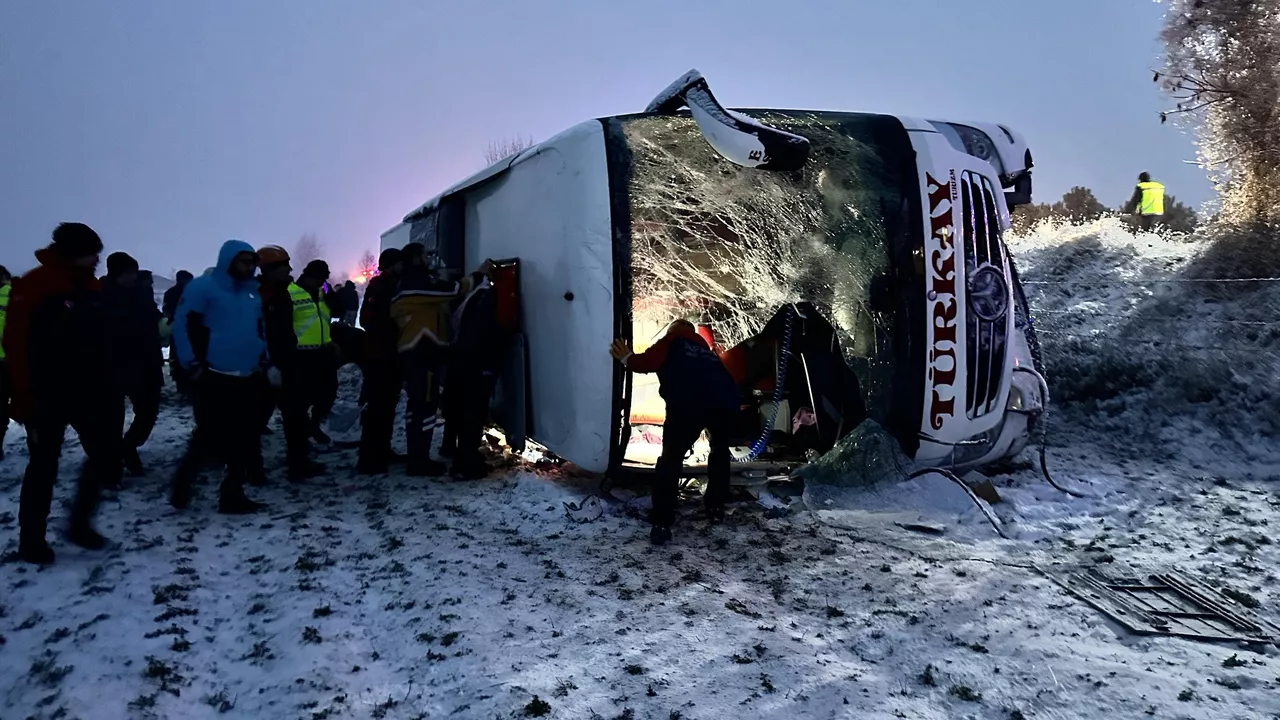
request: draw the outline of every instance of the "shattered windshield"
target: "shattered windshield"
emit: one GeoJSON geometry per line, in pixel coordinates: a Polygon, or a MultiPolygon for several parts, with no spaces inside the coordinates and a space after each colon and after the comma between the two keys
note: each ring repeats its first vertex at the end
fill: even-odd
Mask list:
{"type": "Polygon", "coordinates": [[[634,338],[641,344],[677,316],[712,325],[718,346],[729,348],[757,335],[786,303],[811,302],[832,326],[846,362],[858,376],[870,417],[884,422],[891,401],[893,368],[893,303],[876,302],[888,286],[894,245],[906,226],[904,189],[915,184],[909,137],[896,119],[883,116],[765,111],[748,114],[776,128],[805,136],[812,145],[808,164],[798,172],[773,172],[741,168],[716,155],[689,117],[643,116],[619,120],[630,158],[629,194],[634,338]]]}

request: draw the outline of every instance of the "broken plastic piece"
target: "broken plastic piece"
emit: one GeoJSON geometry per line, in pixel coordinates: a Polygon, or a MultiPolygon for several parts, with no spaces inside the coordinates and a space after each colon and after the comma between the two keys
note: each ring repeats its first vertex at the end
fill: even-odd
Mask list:
{"type": "Polygon", "coordinates": [[[804,137],[766,126],[744,115],[725,109],[713,95],[706,80],[697,70],[693,69],[673,82],[648,105],[646,112],[664,114],[671,114],[687,106],[704,138],[724,158],[743,167],[780,171],[795,171],[803,167],[808,157],[810,144],[804,137]]]}

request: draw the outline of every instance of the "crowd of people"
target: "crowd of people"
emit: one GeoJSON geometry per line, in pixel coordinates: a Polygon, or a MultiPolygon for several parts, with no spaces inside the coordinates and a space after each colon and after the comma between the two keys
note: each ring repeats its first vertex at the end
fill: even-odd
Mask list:
{"type": "Polygon", "coordinates": [[[157,421],[162,405],[166,343],[171,377],[194,421],[187,451],[170,478],[170,502],[179,511],[190,507],[199,473],[212,464],[226,469],[217,495],[220,514],[251,514],[264,506],[246,495],[245,487],[267,485],[262,444],[270,418],[279,409],[283,427],[287,481],[300,484],[328,472],[313,456],[314,446],[332,443],[324,425],[337,397],[339,368],[351,362],[361,369],[362,424],[356,472],[368,475],[386,474],[393,463],[403,462],[411,476],[479,479],[490,471],[480,451],[487,410],[506,342],[506,330],[497,322],[490,262],[462,278],[439,267],[421,243],[385,251],[361,301],[354,282],[330,288],[330,268],[324,260],[309,261],[295,277],[289,253],[275,244],[256,249],[239,239],[224,242],[214,266],[198,277],[182,270],[157,306],[151,273],[124,252],[107,257],[105,276],[96,277],[104,244],[93,228],[66,222],[54,230],[51,243],[35,254],[39,265],[15,280],[0,266],[0,454],[9,417],[25,427],[29,457],[21,488],[19,554],[23,561],[46,565],[55,559],[47,540],[47,524],[66,428],[75,429],[85,453],[65,538],[84,549],[101,549],[107,542],[92,526],[102,489],[120,490],[125,473],[138,478],[147,472],[140,453],[157,421]],[[407,391],[406,456],[391,450],[396,406],[407,391]],[[436,428],[443,427],[439,456],[452,459],[452,469],[431,456],[436,428]],[[126,429],[127,406],[132,406],[133,420],[126,429]]]}

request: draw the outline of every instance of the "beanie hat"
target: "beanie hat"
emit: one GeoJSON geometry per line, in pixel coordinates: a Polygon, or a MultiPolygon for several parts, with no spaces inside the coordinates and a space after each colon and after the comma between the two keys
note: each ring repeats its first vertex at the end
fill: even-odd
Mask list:
{"type": "Polygon", "coordinates": [[[326,262],[322,260],[313,260],[307,264],[303,271],[303,275],[311,278],[315,278],[323,280],[327,280],[330,274],[330,269],[326,262]]]}
{"type": "Polygon", "coordinates": [[[413,242],[406,245],[402,251],[402,259],[407,263],[411,262],[422,257],[425,253],[426,247],[421,243],[413,242]]]}
{"type": "Polygon", "coordinates": [[[81,223],[62,223],[52,232],[52,248],[64,257],[73,258],[82,257],[99,253],[103,250],[103,244],[97,233],[88,226],[81,223]]]}
{"type": "Polygon", "coordinates": [[[381,252],[378,262],[380,270],[385,270],[398,263],[404,260],[403,252],[399,249],[395,248],[389,248],[381,252]]]}
{"type": "Polygon", "coordinates": [[[128,254],[123,252],[115,252],[108,256],[106,261],[107,275],[110,277],[115,277],[130,272],[139,272],[139,263],[128,254]]]}

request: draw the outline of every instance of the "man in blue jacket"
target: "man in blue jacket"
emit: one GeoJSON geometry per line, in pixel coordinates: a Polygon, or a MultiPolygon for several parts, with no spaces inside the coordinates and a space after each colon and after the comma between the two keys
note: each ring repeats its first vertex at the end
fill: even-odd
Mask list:
{"type": "Polygon", "coordinates": [[[173,482],[171,501],[175,508],[184,509],[190,503],[193,482],[205,451],[215,452],[226,465],[226,476],[220,488],[219,513],[247,515],[264,507],[244,496],[244,483],[264,475],[260,431],[260,398],[267,390],[267,378],[278,374],[269,366],[262,307],[255,277],[259,257],[248,243],[230,239],[222,246],[214,272],[191,281],[182,294],[173,329],[174,346],[182,369],[197,385],[197,404],[200,427],[193,440],[173,482]],[[203,360],[198,359],[192,344],[190,324],[197,317],[208,334],[208,346],[203,360]]]}

